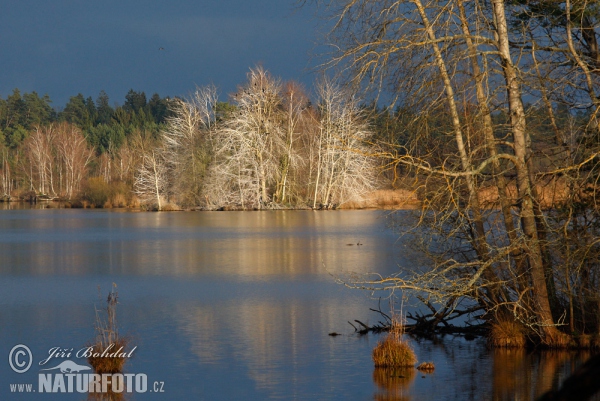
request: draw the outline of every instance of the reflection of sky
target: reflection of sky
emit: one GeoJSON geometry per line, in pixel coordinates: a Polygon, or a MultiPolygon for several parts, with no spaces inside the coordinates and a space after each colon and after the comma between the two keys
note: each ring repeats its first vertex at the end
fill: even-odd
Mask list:
{"type": "MultiPolygon", "coordinates": [[[[402,381],[373,370],[370,352],[381,336],[356,337],[347,321],[358,319],[368,324],[376,323],[380,317],[367,309],[377,305],[364,291],[351,290],[334,282],[327,270],[394,271],[395,235],[385,229],[381,212],[314,212],[118,213],[107,211],[56,210],[0,213],[0,251],[3,259],[0,274],[0,355],[7,355],[12,346],[21,342],[30,346],[38,362],[51,347],[80,348],[94,336],[94,304],[101,306],[113,282],[118,283],[120,334],[129,334],[137,348],[127,372],[148,374],[149,380],[165,381],[165,395],[147,394],[136,399],[262,400],[267,399],[390,399],[397,395],[414,400],[438,400],[489,399],[491,394],[517,394],[526,400],[566,376],[575,354],[544,354],[540,356],[512,352],[488,352],[483,341],[468,342],[451,336],[440,342],[412,342],[420,361],[435,361],[436,369],[432,375],[416,374],[402,381]],[[345,245],[354,241],[364,243],[361,247],[345,245]],[[326,335],[333,331],[345,334],[335,337],[326,335]],[[102,285],[99,301],[97,285],[102,285]]],[[[35,381],[37,369],[21,376],[13,373],[6,362],[0,364],[0,399],[6,399],[7,382],[35,381]]],[[[79,400],[81,396],[46,396],[47,400],[79,400]]]]}

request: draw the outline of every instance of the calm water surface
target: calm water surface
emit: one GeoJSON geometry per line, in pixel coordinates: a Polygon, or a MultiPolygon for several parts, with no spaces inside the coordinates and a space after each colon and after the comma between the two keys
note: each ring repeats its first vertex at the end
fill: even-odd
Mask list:
{"type": "MultiPolygon", "coordinates": [[[[33,383],[37,389],[38,362],[54,347],[78,350],[94,337],[95,306],[100,307],[114,282],[119,292],[118,318],[122,334],[128,334],[137,348],[125,371],[147,374],[149,382],[164,381],[164,393],[135,394],[131,399],[167,400],[184,399],[215,400],[311,399],[330,400],[528,400],[557,385],[587,354],[565,353],[529,354],[523,351],[488,351],[482,341],[467,341],[459,337],[447,337],[438,342],[411,340],[420,361],[434,361],[437,369],[430,376],[411,371],[374,370],[369,354],[380,337],[376,335],[357,337],[347,321],[376,322],[378,317],[368,309],[378,304],[369,294],[335,283],[334,277],[371,272],[391,274],[401,265],[419,262],[387,227],[387,213],[375,211],[314,212],[310,211],[141,213],[98,210],[30,210],[0,210],[0,362],[0,400],[85,400],[82,394],[11,394],[10,383],[33,383]],[[15,344],[27,344],[35,358],[32,369],[20,375],[11,370],[6,357],[15,344]],[[336,337],[327,336],[332,331],[344,334],[336,337]]],[[[64,359],[58,359],[48,366],[55,366],[64,359]]]]}

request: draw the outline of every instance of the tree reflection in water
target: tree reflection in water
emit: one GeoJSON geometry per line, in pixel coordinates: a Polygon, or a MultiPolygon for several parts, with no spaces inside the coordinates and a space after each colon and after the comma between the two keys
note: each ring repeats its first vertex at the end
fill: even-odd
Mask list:
{"type": "Polygon", "coordinates": [[[417,371],[414,367],[400,368],[376,367],[373,373],[373,380],[377,387],[377,390],[374,395],[374,399],[378,401],[407,401],[411,400],[409,389],[415,378],[417,371]]]}
{"type": "Polygon", "coordinates": [[[581,364],[591,357],[589,351],[579,351],[581,352],[549,350],[532,353],[522,349],[496,349],[492,351],[493,369],[493,388],[494,400],[501,401],[506,401],[518,399],[523,400],[535,400],[549,390],[558,388],[563,381],[581,364]]]}

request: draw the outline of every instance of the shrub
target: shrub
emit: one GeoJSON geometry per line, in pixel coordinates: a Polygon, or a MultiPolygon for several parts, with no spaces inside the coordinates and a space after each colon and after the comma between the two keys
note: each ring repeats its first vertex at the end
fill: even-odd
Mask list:
{"type": "Polygon", "coordinates": [[[87,181],[83,186],[80,195],[83,204],[89,204],[90,207],[102,208],[108,200],[111,194],[110,188],[108,184],[104,180],[102,177],[94,177],[87,180],[87,181]]]}
{"type": "Polygon", "coordinates": [[[107,306],[105,311],[96,310],[96,322],[95,326],[96,332],[96,338],[94,343],[88,346],[93,348],[93,354],[87,358],[88,362],[97,374],[108,373],[121,373],[126,360],[123,355],[129,342],[127,338],[122,337],[119,335],[116,317],[116,308],[118,301],[118,292],[115,291],[117,285],[113,284],[113,288],[109,294],[107,300],[107,306]],[[106,319],[102,316],[106,311],[106,319]],[[106,351],[106,354],[102,354],[106,351]]]}
{"type": "Polygon", "coordinates": [[[414,366],[416,359],[415,353],[407,341],[403,340],[403,329],[402,325],[395,321],[392,324],[390,331],[383,340],[379,342],[373,350],[372,355],[376,367],[403,367],[414,366]]]}
{"type": "Polygon", "coordinates": [[[435,366],[433,362],[423,362],[417,366],[417,368],[418,370],[426,373],[430,373],[434,371],[435,370],[435,366]]]}
{"type": "Polygon", "coordinates": [[[491,328],[488,340],[489,344],[493,347],[525,347],[526,341],[521,325],[513,320],[505,318],[502,318],[491,325],[491,328]]]}

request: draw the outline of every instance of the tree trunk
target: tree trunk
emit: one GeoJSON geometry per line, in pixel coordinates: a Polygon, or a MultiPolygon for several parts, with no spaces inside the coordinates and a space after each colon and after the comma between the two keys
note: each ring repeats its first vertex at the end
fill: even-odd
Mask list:
{"type": "Polygon", "coordinates": [[[525,112],[521,97],[521,93],[516,70],[512,62],[509,46],[508,29],[505,13],[504,0],[492,0],[495,29],[508,98],[510,121],[513,137],[514,150],[517,161],[515,166],[517,175],[517,188],[519,200],[521,222],[526,241],[524,251],[526,252],[534,288],[533,292],[537,307],[537,313],[543,341],[550,345],[557,340],[560,334],[554,325],[549,299],[543,264],[542,251],[539,240],[534,210],[534,203],[527,160],[530,150],[527,138],[525,112]]]}

